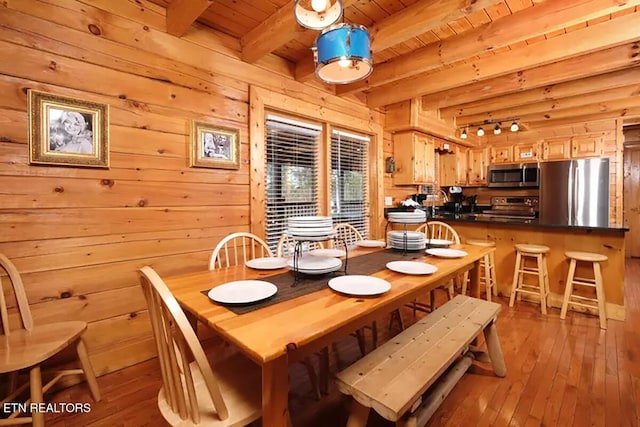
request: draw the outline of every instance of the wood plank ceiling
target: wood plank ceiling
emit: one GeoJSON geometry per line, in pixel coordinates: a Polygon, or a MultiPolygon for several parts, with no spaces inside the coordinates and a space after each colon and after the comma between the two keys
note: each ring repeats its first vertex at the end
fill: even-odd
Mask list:
{"type": "MultiPolygon", "coordinates": [[[[442,118],[455,118],[458,126],[519,120],[530,128],[622,117],[630,124],[637,123],[640,114],[640,0],[342,0],[345,6],[344,21],[366,26],[371,33],[374,68],[372,75],[365,81],[335,87],[336,95],[364,94],[370,107],[379,107],[422,96],[423,109],[439,109],[442,118]]],[[[244,61],[253,62],[270,53],[293,62],[296,79],[303,81],[315,78],[311,47],[319,33],[298,26],[293,16],[293,0],[151,0],[167,8],[167,28],[176,35],[184,33],[193,19],[240,40],[244,61]]]]}

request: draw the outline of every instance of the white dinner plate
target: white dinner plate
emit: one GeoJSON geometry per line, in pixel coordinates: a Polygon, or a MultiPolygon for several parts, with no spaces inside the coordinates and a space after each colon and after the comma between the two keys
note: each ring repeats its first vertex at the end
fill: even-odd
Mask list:
{"type": "Polygon", "coordinates": [[[444,248],[431,248],[426,250],[427,254],[439,257],[446,258],[460,258],[468,255],[467,252],[461,250],[444,248]]]}
{"type": "MultiPolygon", "coordinates": [[[[306,255],[299,258],[297,264],[298,270],[306,272],[312,270],[325,270],[334,268],[337,269],[341,267],[342,263],[340,259],[332,257],[324,256],[310,256],[306,255]]],[[[294,268],[294,259],[288,259],[287,262],[288,267],[292,269],[294,268]]]]}
{"type": "Polygon", "coordinates": [[[328,283],[330,288],[338,292],[350,295],[363,296],[378,295],[388,291],[391,287],[391,285],[388,281],[375,277],[363,275],[346,275],[331,279],[328,283]]]}
{"type": "Polygon", "coordinates": [[[219,303],[234,304],[250,303],[266,299],[277,293],[277,287],[273,284],[265,281],[257,280],[241,280],[226,283],[212,288],[208,293],[209,298],[219,303]]]}
{"type": "Polygon", "coordinates": [[[386,267],[390,270],[406,274],[417,275],[433,274],[439,269],[435,266],[427,263],[414,261],[394,261],[386,263],[386,267]]]}
{"type": "Polygon", "coordinates": [[[384,241],[374,240],[365,239],[363,240],[356,241],[356,245],[362,247],[385,247],[385,244],[386,245],[384,241]]]}
{"type": "Polygon", "coordinates": [[[245,265],[250,268],[262,270],[267,270],[283,268],[287,266],[287,258],[281,257],[262,257],[260,258],[256,258],[246,261],[245,265]]]}
{"type": "Polygon", "coordinates": [[[404,239],[405,232],[408,240],[424,240],[425,238],[425,234],[421,232],[413,231],[401,231],[395,230],[397,231],[389,231],[388,234],[389,237],[392,238],[404,239]]]}
{"type": "Polygon", "coordinates": [[[346,254],[345,250],[341,249],[329,248],[325,248],[327,249],[317,249],[309,251],[308,254],[314,256],[324,256],[337,258],[342,257],[344,257],[346,254]]]}
{"type": "Polygon", "coordinates": [[[449,246],[453,244],[454,242],[449,240],[439,239],[430,239],[426,238],[426,244],[428,244],[432,246],[443,247],[449,246]]]}

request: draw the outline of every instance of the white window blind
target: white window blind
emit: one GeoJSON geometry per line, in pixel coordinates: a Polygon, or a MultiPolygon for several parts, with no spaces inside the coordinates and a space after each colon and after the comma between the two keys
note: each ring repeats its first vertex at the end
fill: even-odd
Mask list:
{"type": "Polygon", "coordinates": [[[345,132],[334,130],[331,139],[331,214],[334,224],[347,222],[352,225],[362,234],[363,238],[368,238],[367,219],[368,207],[367,192],[368,173],[367,156],[369,144],[369,138],[345,132]]]}
{"type": "Polygon", "coordinates": [[[275,252],[278,240],[287,227],[287,217],[318,214],[318,146],[321,127],[316,125],[273,115],[267,115],[266,122],[266,183],[267,201],[266,224],[266,241],[270,248],[275,252]]]}

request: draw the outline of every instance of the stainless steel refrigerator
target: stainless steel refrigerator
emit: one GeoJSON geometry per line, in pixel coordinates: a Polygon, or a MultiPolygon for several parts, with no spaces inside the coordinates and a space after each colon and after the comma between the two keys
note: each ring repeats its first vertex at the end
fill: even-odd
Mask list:
{"type": "Polygon", "coordinates": [[[539,211],[540,223],[544,224],[604,227],[609,227],[609,159],[584,159],[580,160],[555,161],[540,163],[540,204],[539,211]]]}

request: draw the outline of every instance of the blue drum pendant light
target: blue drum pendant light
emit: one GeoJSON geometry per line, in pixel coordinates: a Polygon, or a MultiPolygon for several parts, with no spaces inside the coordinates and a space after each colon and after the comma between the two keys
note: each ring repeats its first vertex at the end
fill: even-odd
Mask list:
{"type": "Polygon", "coordinates": [[[371,58],[370,35],[364,26],[343,23],[324,30],[317,38],[314,48],[315,73],[320,80],[332,84],[345,84],[361,80],[369,76],[373,70],[373,66],[371,58]]]}
{"type": "Polygon", "coordinates": [[[321,30],[337,22],[341,17],[343,12],[343,8],[341,0],[296,0],[294,7],[294,14],[298,23],[304,27],[316,30],[321,30]]]}

